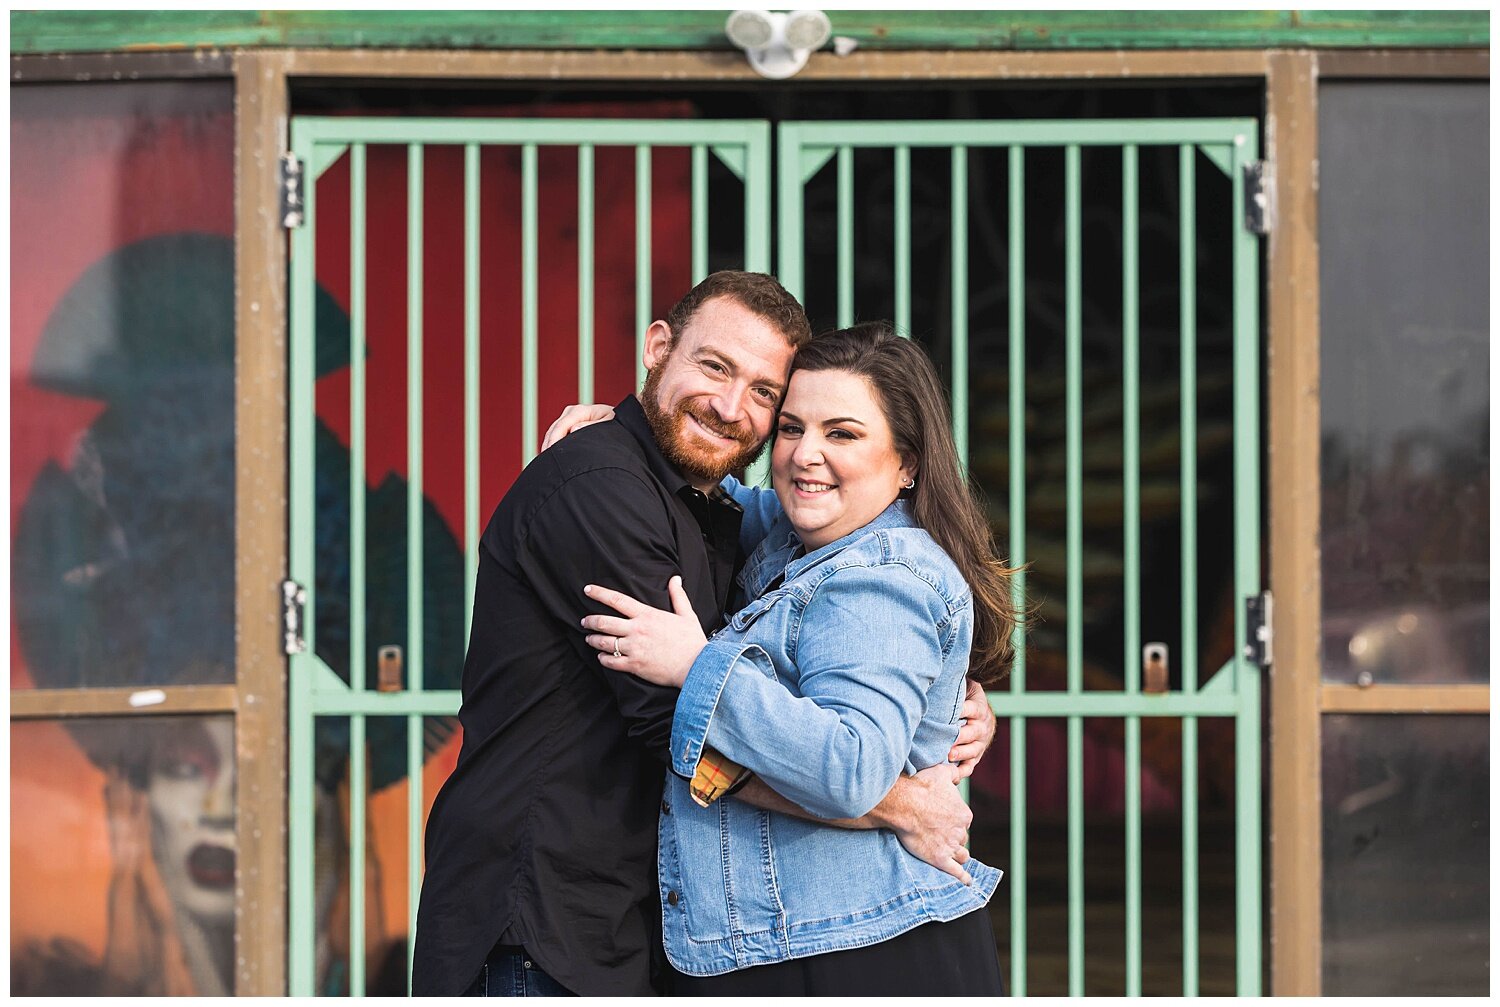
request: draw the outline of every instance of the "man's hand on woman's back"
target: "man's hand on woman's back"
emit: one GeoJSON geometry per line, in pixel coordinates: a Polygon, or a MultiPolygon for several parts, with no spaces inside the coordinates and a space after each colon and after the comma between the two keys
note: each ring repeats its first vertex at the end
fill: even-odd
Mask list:
{"type": "Polygon", "coordinates": [[[963,724],[948,757],[950,763],[955,765],[962,779],[972,774],[982,756],[993,742],[997,728],[996,717],[990,705],[983,687],[972,679],[966,679],[966,697],[960,714],[963,724]]]}
{"type": "Polygon", "coordinates": [[[966,846],[973,813],[962,798],[956,785],[960,777],[955,766],[943,763],[899,779],[885,799],[866,817],[874,820],[878,826],[891,829],[908,853],[968,884],[973,880],[962,866],[970,858],[966,846]]]}
{"type": "Polygon", "coordinates": [[[973,880],[962,866],[969,858],[966,846],[972,813],[956,788],[960,777],[955,766],[944,762],[911,776],[901,776],[876,808],[859,819],[826,820],[814,815],[777,793],[758,778],[752,778],[735,793],[737,798],[754,806],[841,828],[856,829],[888,828],[893,832],[908,853],[968,884],[973,880]]]}

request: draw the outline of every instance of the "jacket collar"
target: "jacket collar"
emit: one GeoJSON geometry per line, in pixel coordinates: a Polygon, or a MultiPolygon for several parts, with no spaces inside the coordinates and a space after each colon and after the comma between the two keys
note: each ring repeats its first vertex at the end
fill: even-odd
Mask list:
{"type": "MultiPolygon", "coordinates": [[[[910,512],[909,505],[903,500],[897,499],[871,521],[850,533],[807,554],[800,556],[788,563],[785,572],[785,579],[789,581],[797,576],[804,570],[831,557],[871,533],[894,528],[916,527],[916,523],[910,512]]],[[[788,544],[796,546],[799,542],[794,532],[790,532],[788,544]]]]}

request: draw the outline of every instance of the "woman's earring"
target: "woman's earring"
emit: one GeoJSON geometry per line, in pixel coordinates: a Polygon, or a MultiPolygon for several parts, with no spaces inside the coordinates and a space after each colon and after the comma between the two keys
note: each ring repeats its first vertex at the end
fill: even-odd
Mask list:
{"type": "Polygon", "coordinates": [[[901,484],[902,488],[906,490],[912,490],[915,486],[915,479],[909,476],[901,484]]]}

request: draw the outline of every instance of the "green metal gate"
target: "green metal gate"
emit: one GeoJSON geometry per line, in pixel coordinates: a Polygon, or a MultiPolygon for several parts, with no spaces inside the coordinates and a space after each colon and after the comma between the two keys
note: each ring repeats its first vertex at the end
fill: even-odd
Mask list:
{"type": "MultiPolygon", "coordinates": [[[[1017,659],[1006,690],[990,693],[993,709],[1011,722],[1011,850],[1006,868],[1011,904],[1011,992],[1023,996],[1027,989],[1026,720],[1044,717],[1066,718],[1068,759],[1068,989],[1075,996],[1084,994],[1082,721],[1086,717],[1125,720],[1125,987],[1129,995],[1141,994],[1141,718],[1182,718],[1182,766],[1197,768],[1198,717],[1232,718],[1235,726],[1236,984],[1240,995],[1260,994],[1260,667],[1240,650],[1203,685],[1198,684],[1196,593],[1196,459],[1193,451],[1182,451],[1182,688],[1153,695],[1142,691],[1140,542],[1139,219],[1141,150],[1161,147],[1178,154],[1181,383],[1180,444],[1195,444],[1196,258],[1195,184],[1198,153],[1228,176],[1233,194],[1225,203],[1233,271],[1233,583],[1239,600],[1260,597],[1258,240],[1244,219],[1246,170],[1257,158],[1257,124],[1252,120],[793,122],[780,124],[778,138],[778,268],[783,283],[800,298],[806,293],[805,189],[833,161],[837,236],[833,255],[839,326],[855,320],[855,152],[873,150],[890,159],[894,319],[899,331],[912,332],[912,151],[944,151],[949,164],[950,377],[955,440],[966,463],[970,448],[969,323],[970,152],[989,149],[1006,153],[1009,205],[989,208],[1007,223],[1010,457],[1008,509],[1010,562],[1026,564],[1026,171],[1040,150],[1061,151],[1064,165],[1066,414],[1067,683],[1064,691],[1028,692],[1024,633],[1016,642],[1017,659]],[[1124,570],[1123,690],[1086,690],[1082,671],[1082,579],[1083,510],[1082,363],[1082,152],[1104,148],[1120,161],[1123,412],[1124,570]]],[[[1183,994],[1198,993],[1198,840],[1196,772],[1183,772],[1183,994]]],[[[1236,640],[1246,640],[1246,606],[1236,606],[1236,640]]],[[[1018,603],[1027,591],[1024,572],[1015,579],[1018,603]]]]}
{"type": "MultiPolygon", "coordinates": [[[[467,634],[480,529],[479,352],[480,153],[486,147],[513,148],[520,160],[521,324],[519,437],[523,461],[535,454],[538,437],[538,149],[575,149],[578,175],[578,400],[592,401],[594,159],[601,146],[635,151],[636,339],[651,321],[651,151],[668,147],[691,150],[692,278],[709,272],[709,163],[715,157],[743,183],[744,268],[767,271],[772,230],[770,128],[765,122],[598,120],[300,118],[292,123],[292,149],[305,174],[304,222],[293,231],[291,254],[291,581],[305,608],[290,664],[289,986],[294,995],[322,992],[317,956],[320,931],[332,925],[315,869],[317,728],[320,718],[347,722],[347,856],[348,877],[365,877],[367,766],[374,731],[402,724],[408,794],[405,887],[413,921],[420,883],[424,742],[460,705],[456,688],[424,688],[424,634],[424,604],[432,604],[430,557],[424,557],[423,428],[424,154],[438,145],[463,149],[464,532],[461,612],[467,634]],[[407,166],[407,481],[404,488],[406,676],[397,692],[377,689],[381,656],[366,645],[368,526],[366,471],[366,162],[370,149],[402,148],[407,166]],[[348,513],[320,507],[314,382],[329,333],[316,286],[317,179],[338,162],[348,169],[349,317],[349,462],[338,474],[348,513]],[[319,550],[331,539],[348,549],[347,596],[319,603],[319,550]],[[348,643],[338,669],[320,657],[316,629],[334,626],[348,643]]],[[[1120,691],[1084,688],[1080,620],[1068,621],[1066,690],[1027,691],[1024,638],[1008,687],[990,700],[1011,727],[1011,853],[1006,867],[1011,903],[1012,991],[1027,989],[1026,720],[1063,717],[1068,729],[1068,988],[1084,993],[1082,718],[1119,718],[1125,730],[1126,989],[1141,993],[1140,726],[1142,717],[1182,719],[1182,766],[1197,766],[1198,718],[1231,718],[1235,726],[1236,972],[1239,993],[1260,992],[1259,666],[1240,652],[1199,686],[1196,597],[1196,471],[1193,451],[1182,452],[1182,687],[1159,695],[1142,689],[1140,610],[1139,366],[1137,217],[1140,151],[1166,147],[1179,154],[1181,195],[1180,248],[1197,246],[1194,192],[1197,160],[1206,159],[1229,178],[1233,275],[1233,584],[1239,600],[1259,595],[1258,241],[1241,222],[1246,167],[1256,160],[1257,126],[1252,120],[1118,121],[784,123],[778,134],[776,221],[780,278],[799,297],[814,255],[806,250],[804,192],[830,162],[836,179],[836,316],[841,326],[855,319],[855,152],[892,158],[894,318],[904,332],[912,329],[912,150],[948,152],[952,262],[969,262],[970,151],[990,149],[1008,157],[1009,201],[992,209],[1007,225],[1009,307],[1010,457],[1026,459],[1025,191],[1028,157],[1046,148],[1063,156],[1066,224],[1067,612],[1081,609],[1082,477],[1082,151],[1108,149],[1121,165],[1124,430],[1125,637],[1120,691]]],[[[1198,991],[1196,774],[1183,773],[1183,993],[1198,991]]],[[[969,457],[969,269],[951,270],[951,386],[958,448],[969,457]]],[[[1195,443],[1196,255],[1181,255],[1181,444],[1195,443]]],[[[364,993],[365,884],[348,884],[348,993],[364,993]]],[[[1013,563],[1026,563],[1026,465],[1010,468],[1008,520],[1013,563]]],[[[1247,639],[1247,615],[1237,606],[1236,640],[1247,639]]]]}
{"type": "MultiPolygon", "coordinates": [[[[651,293],[652,151],[661,148],[685,148],[691,156],[692,268],[695,281],[709,271],[709,157],[716,158],[743,182],[744,269],[769,270],[769,126],[758,122],[599,120],[300,118],[292,123],[292,152],[301,166],[304,221],[293,231],[291,248],[290,593],[301,605],[302,640],[290,640],[289,987],[293,996],[322,992],[317,960],[320,931],[333,923],[314,868],[319,796],[315,790],[317,720],[347,718],[347,877],[365,878],[367,763],[367,730],[404,720],[409,804],[405,874],[409,914],[414,923],[421,877],[424,738],[432,732],[431,718],[453,716],[460,705],[458,690],[424,688],[424,604],[432,601],[431,584],[424,584],[423,412],[424,156],[436,146],[460,147],[464,156],[464,506],[462,626],[468,637],[480,526],[480,284],[489,279],[480,260],[480,156],[485,148],[506,147],[521,160],[521,355],[505,365],[521,370],[521,453],[525,462],[538,450],[538,153],[544,147],[576,150],[578,177],[579,401],[592,401],[593,301],[595,156],[602,147],[629,148],[635,154],[636,348],[653,315],[651,293]],[[379,656],[366,646],[366,557],[377,543],[367,542],[366,429],[367,158],[374,147],[401,147],[406,156],[407,361],[406,610],[405,686],[389,692],[377,689],[379,656]],[[346,157],[349,175],[349,245],[349,450],[346,514],[319,506],[319,487],[314,384],[328,332],[317,289],[318,178],[346,157]],[[318,555],[330,538],[348,542],[348,613],[320,611],[318,555]],[[330,619],[348,648],[346,668],[337,670],[320,657],[316,630],[330,631],[330,619]]],[[[363,882],[348,884],[348,993],[365,993],[365,931],[369,914],[363,882]]]]}

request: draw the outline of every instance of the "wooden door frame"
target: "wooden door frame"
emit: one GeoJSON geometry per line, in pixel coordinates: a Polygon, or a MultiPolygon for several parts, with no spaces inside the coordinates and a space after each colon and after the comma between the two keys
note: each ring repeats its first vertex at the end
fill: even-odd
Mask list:
{"type": "Polygon", "coordinates": [[[1269,271],[1268,417],[1270,586],[1276,602],[1270,718],[1272,991],[1276,995],[1320,995],[1322,960],[1322,716],[1332,713],[1489,713],[1489,685],[1414,686],[1391,684],[1366,687],[1323,684],[1321,664],[1322,587],[1320,557],[1320,333],[1318,181],[1318,84],[1323,79],[1489,79],[1488,51],[1302,51],[1272,52],[1267,80],[1267,147],[1275,169],[1277,217],[1268,245],[1269,271]]]}

